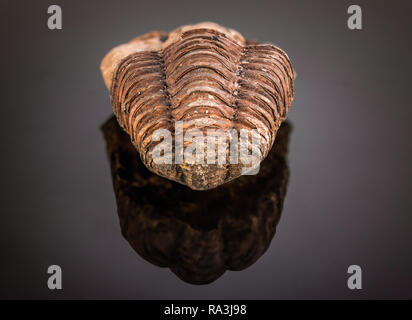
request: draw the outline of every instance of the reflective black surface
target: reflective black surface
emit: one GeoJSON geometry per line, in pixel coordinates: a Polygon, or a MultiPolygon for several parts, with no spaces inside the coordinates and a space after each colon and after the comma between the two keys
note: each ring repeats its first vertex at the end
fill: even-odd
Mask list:
{"type": "MultiPolygon", "coordinates": [[[[3,0],[0,15],[2,46],[0,64],[1,69],[0,184],[0,298],[9,298],[245,299],[330,298],[353,299],[376,298],[412,298],[411,203],[411,99],[410,95],[411,45],[410,1],[357,0],[363,11],[363,31],[350,31],[347,27],[347,8],[353,2],[320,0],[316,1],[177,1],[152,0],[148,1],[58,1],[63,11],[63,30],[52,31],[47,28],[47,11],[50,1],[3,0]],[[98,65],[105,53],[116,45],[153,30],[170,30],[184,24],[210,20],[236,29],[247,38],[276,44],[287,52],[297,73],[294,101],[288,115],[293,126],[288,155],[290,175],[281,218],[271,245],[253,264],[239,272],[227,271],[216,280],[206,285],[192,285],[182,281],[167,268],[159,268],[139,257],[121,233],[105,141],[99,128],[113,113],[98,65]],[[60,264],[63,274],[63,291],[50,291],[47,287],[47,266],[60,264]],[[352,291],[347,288],[348,265],[361,265],[363,273],[363,290],[352,291]]],[[[246,196],[251,198],[262,190],[253,190],[246,196]]]]}
{"type": "Polygon", "coordinates": [[[147,170],[141,161],[127,134],[122,130],[113,116],[102,127],[107,146],[122,233],[139,255],[155,265],[169,268],[184,281],[195,284],[205,284],[214,281],[227,270],[241,270],[253,264],[267,249],[274,235],[282,210],[289,173],[286,161],[288,140],[291,126],[287,121],[279,129],[273,149],[262,163],[259,173],[255,176],[244,176],[212,190],[204,191],[195,191],[185,186],[158,176],[147,170]]]}

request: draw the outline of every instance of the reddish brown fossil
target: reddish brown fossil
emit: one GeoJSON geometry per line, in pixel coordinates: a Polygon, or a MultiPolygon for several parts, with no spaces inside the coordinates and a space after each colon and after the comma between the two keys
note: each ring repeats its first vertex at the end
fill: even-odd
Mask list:
{"type": "Polygon", "coordinates": [[[225,134],[232,131],[239,132],[243,129],[256,129],[259,134],[259,162],[265,158],[273,144],[278,128],[285,118],[293,98],[293,83],[295,74],[286,53],[272,44],[259,44],[248,42],[237,32],[212,23],[203,23],[195,25],[181,27],[169,33],[154,32],[138,37],[127,43],[114,48],[106,55],[101,64],[101,69],[106,85],[110,90],[114,112],[121,127],[128,133],[144,164],[152,171],[162,176],[189,186],[193,189],[202,190],[214,188],[241,175],[250,164],[230,161],[230,136],[223,136],[228,142],[228,147],[224,150],[226,162],[218,163],[205,160],[200,163],[192,163],[183,158],[181,162],[176,161],[159,164],[154,161],[154,149],[160,142],[153,140],[153,133],[160,129],[165,129],[172,133],[173,146],[170,150],[170,159],[180,159],[177,143],[180,134],[185,137],[181,142],[182,150],[188,147],[193,140],[187,140],[185,134],[194,129],[205,135],[212,130],[221,129],[225,134]],[[181,123],[178,131],[175,123],[181,123]]]}

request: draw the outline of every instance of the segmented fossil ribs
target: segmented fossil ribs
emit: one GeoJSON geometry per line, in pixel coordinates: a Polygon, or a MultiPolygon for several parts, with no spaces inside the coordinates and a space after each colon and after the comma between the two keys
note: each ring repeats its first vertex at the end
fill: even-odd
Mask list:
{"type": "MultiPolygon", "coordinates": [[[[295,75],[288,57],[282,50],[271,44],[248,44],[238,32],[210,23],[204,23],[196,25],[182,27],[170,33],[153,32],[137,38],[110,51],[103,60],[101,67],[106,84],[110,88],[112,105],[119,124],[127,132],[146,166],[152,171],[160,175],[200,190],[213,188],[241,175],[246,164],[240,162],[236,163],[212,164],[206,161],[202,164],[190,164],[186,162],[166,164],[156,164],[153,160],[153,150],[159,142],[153,140],[153,133],[158,129],[168,129],[172,134],[173,140],[177,140],[176,123],[181,122],[182,135],[195,128],[205,135],[211,130],[221,129],[225,132],[257,129],[260,139],[260,162],[264,159],[272,146],[277,130],[285,118],[293,98],[293,83],[295,75]]],[[[177,147],[173,142],[172,159],[176,159],[177,147]]],[[[183,148],[191,143],[184,139],[183,148]]],[[[229,159],[229,146],[226,150],[226,158],[229,159]]]]}

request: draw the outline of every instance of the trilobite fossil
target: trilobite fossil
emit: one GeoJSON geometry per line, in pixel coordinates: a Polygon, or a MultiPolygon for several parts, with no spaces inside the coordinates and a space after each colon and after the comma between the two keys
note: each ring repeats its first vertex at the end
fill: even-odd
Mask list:
{"type": "Polygon", "coordinates": [[[247,41],[237,32],[212,23],[201,23],[181,27],[169,33],[161,32],[152,32],[136,38],[111,50],[102,60],[101,69],[105,83],[110,92],[113,109],[120,126],[128,133],[142,160],[148,169],[159,175],[186,185],[197,190],[204,190],[216,187],[245,173],[253,161],[255,155],[257,165],[266,157],[273,144],[278,128],[285,118],[293,99],[294,70],[286,53],[274,45],[247,41]],[[157,153],[160,141],[166,142],[166,136],[159,137],[158,132],[170,132],[169,147],[157,153]],[[242,160],[242,146],[248,155],[252,152],[250,163],[242,160]],[[255,144],[249,131],[257,136],[259,143],[255,144]],[[170,162],[157,162],[159,155],[170,162]],[[242,130],[246,132],[245,140],[241,144],[242,130]],[[214,139],[217,144],[206,144],[214,139]]]}

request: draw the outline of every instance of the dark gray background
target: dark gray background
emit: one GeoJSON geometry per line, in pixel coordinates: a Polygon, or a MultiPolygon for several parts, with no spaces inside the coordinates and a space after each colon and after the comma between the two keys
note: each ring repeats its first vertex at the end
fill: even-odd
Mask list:
{"type": "Polygon", "coordinates": [[[3,1],[0,15],[1,53],[1,170],[1,253],[0,298],[229,298],[233,299],[324,298],[412,298],[411,215],[411,183],[410,100],[411,44],[410,1],[184,1],[3,1]],[[297,72],[295,97],[289,117],[294,126],[289,153],[291,176],[283,213],[277,232],[267,252],[251,268],[238,272],[227,272],[211,285],[199,286],[184,283],[168,270],[155,267],[138,256],[120,234],[105,145],[99,127],[112,113],[109,98],[99,71],[100,61],[109,49],[136,36],[154,30],[172,30],[182,24],[211,21],[234,28],[248,38],[275,43],[288,53],[297,72]],[[351,32],[347,27],[347,7],[354,3],[362,5],[364,30],[351,32]],[[351,291],[346,288],[347,269],[352,263],[363,267],[363,291],[351,291]],[[46,268],[56,263],[63,268],[63,291],[48,291],[46,268]],[[60,4],[63,11],[63,31],[49,31],[46,25],[49,4],[60,4]]]}

